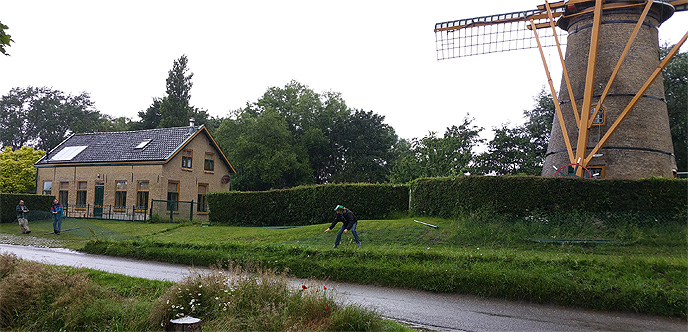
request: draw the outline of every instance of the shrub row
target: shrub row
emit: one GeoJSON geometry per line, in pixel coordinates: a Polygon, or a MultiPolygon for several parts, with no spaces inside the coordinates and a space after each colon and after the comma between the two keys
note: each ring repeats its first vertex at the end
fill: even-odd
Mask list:
{"type": "Polygon", "coordinates": [[[289,189],[274,190],[258,192],[212,192],[208,194],[208,201],[210,213],[210,220],[214,223],[247,226],[282,226],[320,224],[334,219],[334,206],[339,205],[350,207],[359,219],[385,219],[395,212],[407,213],[409,197],[408,186],[383,184],[332,184],[328,185],[302,186],[289,189]]]}
{"type": "Polygon", "coordinates": [[[604,213],[635,212],[672,213],[684,213],[688,207],[688,181],[671,179],[655,178],[636,180],[613,179],[605,180],[585,180],[570,178],[536,177],[524,176],[469,176],[463,177],[417,179],[411,185],[411,196],[409,210],[411,214],[433,216],[452,219],[462,215],[482,212],[523,216],[535,213],[567,213],[581,211],[604,213]]]}
{"type": "Polygon", "coordinates": [[[31,212],[28,217],[30,220],[32,215],[39,215],[35,212],[42,211],[49,211],[52,204],[52,200],[56,197],[49,195],[21,194],[0,193],[0,223],[5,223],[14,222],[16,219],[16,207],[20,200],[24,200],[25,204],[31,212]]]}

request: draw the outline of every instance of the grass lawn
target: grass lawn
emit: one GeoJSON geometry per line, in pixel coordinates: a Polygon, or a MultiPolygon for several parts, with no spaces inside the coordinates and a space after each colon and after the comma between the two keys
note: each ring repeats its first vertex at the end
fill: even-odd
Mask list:
{"type": "MultiPolygon", "coordinates": [[[[66,219],[62,229],[81,227],[58,236],[43,234],[52,230],[51,222],[31,222],[32,236],[56,241],[51,245],[80,249],[90,252],[197,265],[231,261],[247,267],[254,266],[284,270],[297,277],[311,277],[444,292],[454,292],[604,310],[618,310],[686,318],[688,293],[688,234],[685,220],[664,220],[660,223],[647,218],[608,221],[588,216],[561,216],[517,219],[500,217],[448,220],[433,218],[414,218],[435,225],[437,229],[416,223],[413,218],[359,221],[358,232],[364,248],[357,250],[351,234],[344,234],[340,249],[331,249],[336,232],[322,233],[328,224],[279,229],[190,224],[143,223],[66,219]],[[571,239],[608,240],[579,243],[564,242],[542,243],[531,239],[571,239]],[[94,231],[99,241],[93,244],[94,237],[87,227],[94,231]]],[[[0,224],[0,233],[17,235],[22,238],[17,224],[0,224]]]]}

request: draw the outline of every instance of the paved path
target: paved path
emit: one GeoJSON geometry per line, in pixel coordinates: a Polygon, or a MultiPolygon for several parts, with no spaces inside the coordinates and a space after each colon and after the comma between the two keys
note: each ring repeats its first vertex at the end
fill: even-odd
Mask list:
{"type": "MultiPolygon", "coordinates": [[[[454,294],[439,294],[426,292],[361,285],[327,282],[328,289],[332,290],[345,302],[351,302],[374,308],[391,319],[409,323],[428,329],[442,331],[642,331],[688,331],[688,323],[684,320],[624,313],[607,313],[501,300],[490,299],[454,294]]],[[[181,280],[190,273],[189,267],[162,263],[86,254],[65,249],[53,248],[45,248],[0,244],[0,252],[11,252],[23,259],[50,264],[90,268],[142,278],[175,281],[181,280]]],[[[296,289],[302,281],[293,279],[296,289]]],[[[207,269],[195,269],[202,272],[207,269]]]]}

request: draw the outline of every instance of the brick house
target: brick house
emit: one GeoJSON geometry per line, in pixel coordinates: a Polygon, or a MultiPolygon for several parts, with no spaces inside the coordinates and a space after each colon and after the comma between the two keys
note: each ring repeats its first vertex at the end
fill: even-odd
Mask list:
{"type": "Polygon", "coordinates": [[[76,134],[67,138],[34,164],[37,169],[37,192],[56,196],[67,208],[68,216],[123,219],[140,219],[146,214],[170,215],[177,214],[183,219],[207,219],[208,210],[206,192],[229,190],[230,174],[237,173],[223,153],[205,126],[192,126],[118,132],[76,134]]]}

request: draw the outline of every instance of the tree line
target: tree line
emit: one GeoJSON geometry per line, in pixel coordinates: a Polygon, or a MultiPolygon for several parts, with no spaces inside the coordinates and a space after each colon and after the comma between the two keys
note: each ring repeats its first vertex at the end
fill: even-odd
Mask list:
{"type": "MultiPolygon", "coordinates": [[[[48,152],[71,133],[121,131],[186,126],[190,118],[207,127],[238,172],[232,181],[234,190],[261,190],[292,187],[297,185],[350,182],[405,183],[417,178],[466,174],[515,174],[540,175],[555,112],[552,96],[543,90],[535,96],[533,109],[523,111],[525,123],[517,127],[506,123],[494,129],[494,138],[488,141],[479,136],[484,129],[473,124],[474,119],[467,115],[461,123],[447,127],[444,133],[430,132],[422,138],[403,139],[398,136],[382,115],[348,106],[340,93],[331,91],[316,92],[300,82],[292,81],[281,87],[271,87],[256,100],[222,118],[212,117],[207,110],[190,105],[193,72],[189,73],[188,58],[184,55],[175,60],[166,80],[166,95],[154,98],[149,108],[138,112],[139,121],[99,113],[87,92],[75,95],[44,87],[12,88],[0,101],[0,143],[4,148],[1,160],[20,160],[41,155],[18,150],[25,146],[48,152]],[[486,150],[481,153],[475,152],[479,144],[485,144],[486,150]]],[[[688,53],[679,53],[664,71],[664,82],[673,142],[679,171],[688,171],[687,107],[688,53]]],[[[3,192],[9,192],[10,187],[4,183],[25,183],[6,179],[8,172],[3,172],[0,187],[3,192]]],[[[670,47],[661,47],[664,56],[670,47]]]]}

